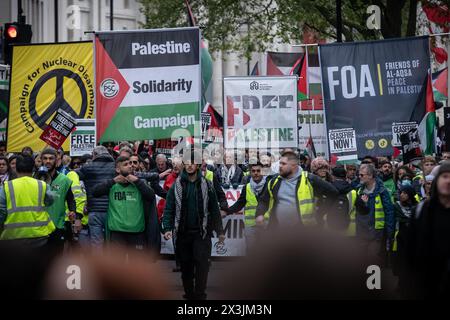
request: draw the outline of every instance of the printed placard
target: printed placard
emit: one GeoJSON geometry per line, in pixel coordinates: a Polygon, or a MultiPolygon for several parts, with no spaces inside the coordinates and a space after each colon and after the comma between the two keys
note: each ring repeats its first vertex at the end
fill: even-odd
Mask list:
{"type": "Polygon", "coordinates": [[[347,128],[343,129],[329,130],[329,137],[330,153],[333,154],[338,153],[355,152],[357,151],[356,138],[355,130],[352,128],[347,128]]]}

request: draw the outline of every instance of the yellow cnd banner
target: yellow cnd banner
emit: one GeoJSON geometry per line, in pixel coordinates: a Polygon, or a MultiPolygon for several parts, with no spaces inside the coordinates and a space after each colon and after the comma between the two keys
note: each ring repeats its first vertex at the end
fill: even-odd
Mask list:
{"type": "MultiPolygon", "coordinates": [[[[20,152],[24,146],[29,146],[35,151],[41,151],[46,145],[39,137],[56,112],[60,108],[78,119],[89,119],[95,117],[94,102],[94,92],[93,49],[92,42],[78,42],[74,43],[40,44],[13,47],[10,99],[7,138],[7,152],[20,152]]],[[[67,139],[63,146],[64,151],[69,151],[69,139],[67,139]]]]}

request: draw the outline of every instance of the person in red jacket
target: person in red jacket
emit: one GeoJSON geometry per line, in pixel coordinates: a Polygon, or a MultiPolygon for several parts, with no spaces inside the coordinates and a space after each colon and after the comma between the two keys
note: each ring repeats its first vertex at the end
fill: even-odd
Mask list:
{"type": "MultiPolygon", "coordinates": [[[[172,160],[173,169],[171,173],[167,176],[163,186],[164,191],[168,191],[176,180],[183,168],[182,158],[177,156],[175,156],[172,160]]],[[[160,199],[157,205],[158,218],[160,223],[161,223],[162,215],[164,210],[165,204],[165,199],[160,199]]]]}

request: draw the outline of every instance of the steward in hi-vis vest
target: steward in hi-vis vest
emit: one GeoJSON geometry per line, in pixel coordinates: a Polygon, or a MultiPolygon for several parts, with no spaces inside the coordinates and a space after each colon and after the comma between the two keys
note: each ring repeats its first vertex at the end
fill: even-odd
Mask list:
{"type": "Polygon", "coordinates": [[[48,241],[48,236],[55,230],[55,226],[48,212],[48,206],[53,203],[53,197],[50,191],[50,188],[45,182],[32,178],[32,173],[34,165],[34,161],[32,157],[19,155],[17,158],[16,167],[18,178],[6,182],[4,187],[0,187],[0,240],[8,240],[23,244],[32,247],[41,247],[46,245],[48,241]]]}
{"type": "Polygon", "coordinates": [[[72,181],[63,174],[57,172],[56,168],[57,158],[57,153],[55,149],[51,148],[47,148],[42,151],[41,155],[42,163],[48,170],[48,175],[40,177],[50,184],[51,190],[55,196],[54,202],[48,209],[51,218],[57,229],[50,235],[49,241],[56,253],[59,254],[63,252],[65,240],[70,240],[72,232],[71,228],[66,231],[65,227],[66,209],[66,204],[70,215],[75,215],[76,211],[76,203],[71,189],[72,181]]]}
{"type": "Polygon", "coordinates": [[[264,215],[269,215],[269,228],[278,226],[283,227],[287,227],[300,225],[307,226],[319,226],[323,224],[323,221],[318,221],[315,210],[315,197],[325,196],[330,201],[334,201],[338,194],[337,189],[331,184],[321,179],[315,175],[302,170],[298,163],[298,156],[293,152],[289,151],[284,153],[280,159],[280,174],[272,178],[268,184],[266,192],[263,193],[258,203],[256,214],[256,224],[264,222],[264,215]]]}

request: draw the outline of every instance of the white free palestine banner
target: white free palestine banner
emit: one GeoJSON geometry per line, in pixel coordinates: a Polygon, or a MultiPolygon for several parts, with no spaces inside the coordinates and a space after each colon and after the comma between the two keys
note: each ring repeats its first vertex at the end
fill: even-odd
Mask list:
{"type": "Polygon", "coordinates": [[[285,76],[283,77],[236,77],[224,78],[223,82],[224,94],[224,114],[225,148],[275,148],[298,147],[297,90],[297,76],[285,76]]]}

